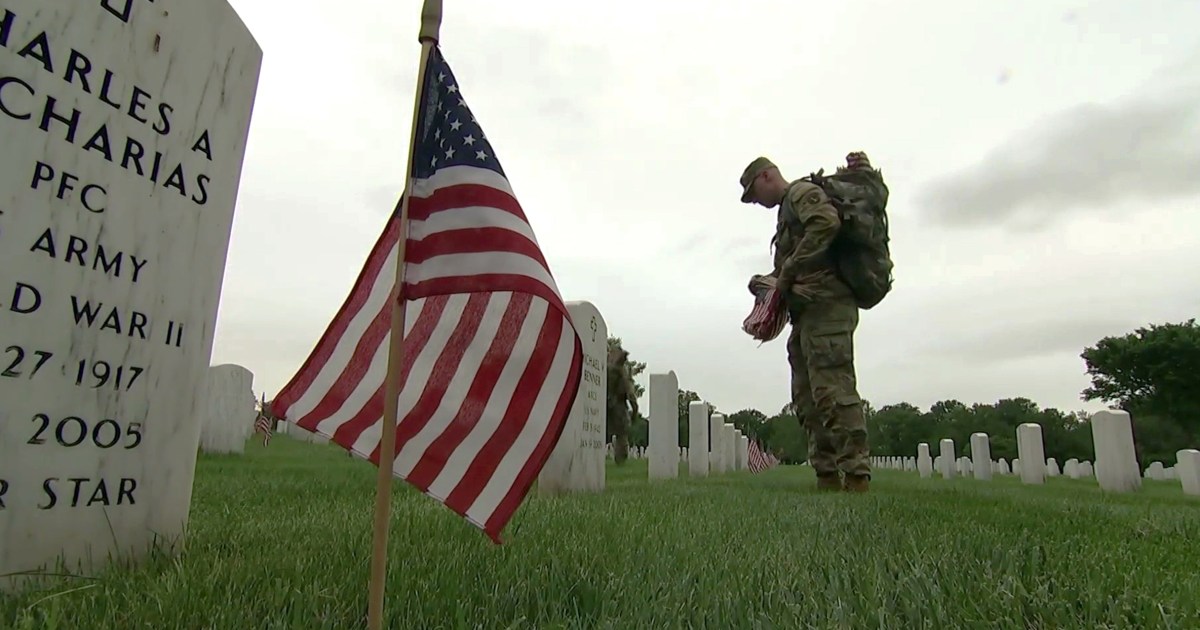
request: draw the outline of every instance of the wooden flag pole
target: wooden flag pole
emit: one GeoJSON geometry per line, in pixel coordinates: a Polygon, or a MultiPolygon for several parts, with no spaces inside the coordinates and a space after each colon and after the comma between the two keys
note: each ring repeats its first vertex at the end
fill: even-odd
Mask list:
{"type": "Polygon", "coordinates": [[[396,273],[390,334],[388,363],[385,381],[385,395],[378,470],[369,597],[368,630],[381,630],[382,625],[386,570],[388,532],[390,521],[391,486],[395,453],[395,437],[398,412],[398,396],[402,388],[399,381],[402,358],[402,343],[405,326],[405,302],[402,289],[403,285],[408,227],[409,198],[412,186],[412,170],[419,123],[418,116],[424,95],[424,80],[429,57],[438,40],[442,15],[442,0],[424,0],[418,41],[422,44],[416,83],[410,138],[405,174],[406,184],[400,202],[396,273]]]}

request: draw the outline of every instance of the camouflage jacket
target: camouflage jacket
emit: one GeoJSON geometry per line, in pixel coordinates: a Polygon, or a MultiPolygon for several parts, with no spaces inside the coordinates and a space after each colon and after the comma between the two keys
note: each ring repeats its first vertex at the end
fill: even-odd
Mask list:
{"type": "Polygon", "coordinates": [[[775,239],[774,270],[773,275],[782,282],[793,281],[794,290],[785,293],[789,310],[794,310],[811,301],[844,298],[852,295],[851,291],[837,276],[832,256],[831,246],[841,227],[839,213],[823,190],[810,182],[798,180],[790,184],[779,206],[775,239]]]}

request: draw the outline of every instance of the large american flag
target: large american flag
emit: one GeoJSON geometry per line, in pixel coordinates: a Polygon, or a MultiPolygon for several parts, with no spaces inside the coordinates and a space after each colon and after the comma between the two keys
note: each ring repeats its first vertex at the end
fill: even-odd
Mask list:
{"type": "MultiPolygon", "coordinates": [[[[560,436],[580,382],[583,346],[529,223],[484,132],[468,108],[449,66],[435,45],[428,59],[414,151],[403,296],[406,313],[393,473],[455,511],[499,543],[499,533],[517,510],[560,436]]],[[[351,292],[304,365],[271,403],[273,414],[330,440],[378,465],[400,217],[394,213],[369,256],[351,292]]]]}

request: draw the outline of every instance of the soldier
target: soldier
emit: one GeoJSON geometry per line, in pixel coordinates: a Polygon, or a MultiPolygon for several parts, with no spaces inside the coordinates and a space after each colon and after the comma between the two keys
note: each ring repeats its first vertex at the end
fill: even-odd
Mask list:
{"type": "MultiPolygon", "coordinates": [[[[808,461],[816,472],[818,489],[866,492],[871,475],[868,440],[862,401],[857,391],[853,354],[853,335],[859,321],[859,309],[851,289],[837,274],[830,247],[841,226],[839,214],[824,190],[808,180],[787,181],[769,159],[760,156],[749,164],[740,178],[743,203],[754,203],[769,208],[778,207],[773,271],[769,276],[781,294],[792,327],[786,346],[791,373],[791,397],[808,438],[808,461]]],[[[862,152],[847,155],[847,168],[871,168],[862,152]]]]}
{"type": "Polygon", "coordinates": [[[610,343],[608,347],[607,362],[607,383],[606,410],[614,435],[614,461],[619,464],[624,462],[628,455],[628,435],[632,417],[626,405],[627,401],[635,416],[638,412],[638,405],[633,381],[628,368],[628,359],[629,353],[618,345],[610,343]]]}

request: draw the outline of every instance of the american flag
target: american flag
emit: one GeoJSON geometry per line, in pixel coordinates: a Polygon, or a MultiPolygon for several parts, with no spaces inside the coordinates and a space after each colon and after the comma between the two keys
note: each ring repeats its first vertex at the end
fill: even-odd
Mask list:
{"type": "Polygon", "coordinates": [[[773,340],[781,333],[788,321],[785,310],[780,307],[780,301],[777,289],[763,281],[756,280],[753,285],[755,301],[754,307],[743,323],[743,330],[757,340],[764,342],[773,340]]]}
{"type": "MultiPolygon", "coordinates": [[[[530,225],[483,130],[467,106],[449,65],[434,45],[427,64],[414,153],[403,288],[406,311],[393,473],[465,518],[499,544],[499,534],[521,504],[561,434],[581,379],[583,347],[530,225]]],[[[399,215],[394,213],[369,256],[351,292],[304,365],[272,402],[273,414],[330,440],[378,465],[396,261],[398,253],[399,215]]]]}
{"type": "Polygon", "coordinates": [[[752,473],[759,473],[773,466],[768,457],[760,447],[756,441],[749,442],[748,467],[752,473]]]}
{"type": "Polygon", "coordinates": [[[272,435],[273,421],[262,411],[260,411],[256,417],[254,428],[256,432],[261,432],[264,434],[263,443],[264,447],[268,445],[272,435]]]}

